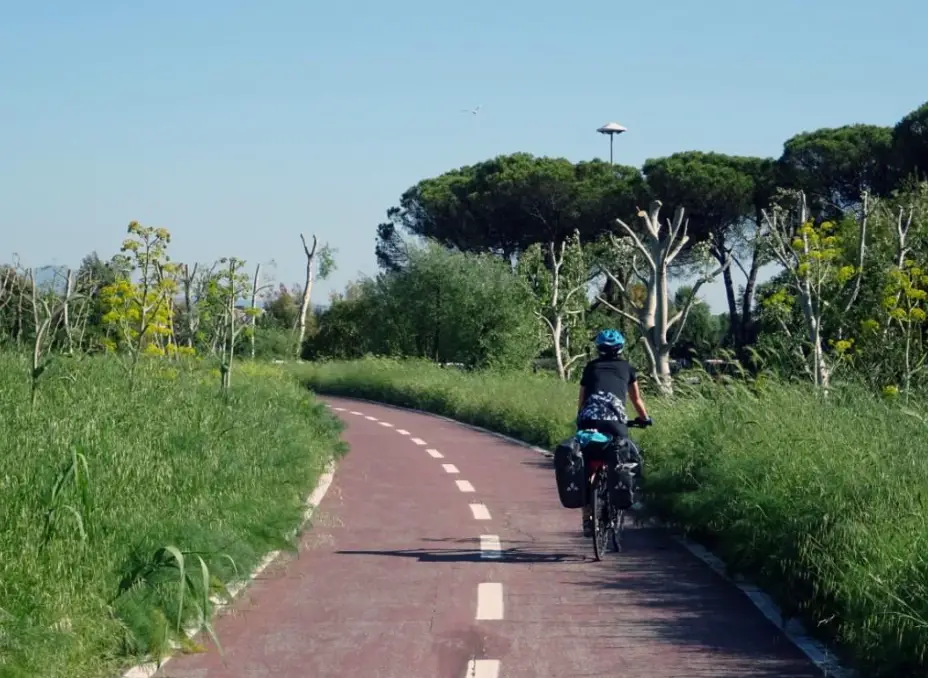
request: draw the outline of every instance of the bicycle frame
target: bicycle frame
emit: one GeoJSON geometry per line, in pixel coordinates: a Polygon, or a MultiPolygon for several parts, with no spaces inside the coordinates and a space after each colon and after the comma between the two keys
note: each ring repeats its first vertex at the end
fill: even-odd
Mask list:
{"type": "MultiPolygon", "coordinates": [[[[602,516],[598,515],[596,509],[597,502],[594,496],[608,481],[607,471],[608,467],[604,460],[595,459],[585,461],[585,466],[589,475],[589,499],[590,505],[593,510],[592,518],[594,523],[593,541],[595,560],[599,561],[603,558],[607,537],[611,543],[612,549],[617,552],[621,550],[621,534],[623,530],[626,511],[612,506],[607,492],[604,497],[606,511],[609,515],[609,521],[607,525],[601,522],[602,516]],[[598,533],[604,530],[600,544],[598,533]]],[[[619,462],[618,468],[623,470],[630,471],[636,467],[638,463],[619,462]]]]}
{"type": "MultiPolygon", "coordinates": [[[[623,528],[626,510],[611,505],[609,493],[602,490],[608,481],[606,461],[599,459],[584,459],[585,475],[588,474],[590,492],[589,505],[592,509],[594,558],[600,561],[605,551],[605,541],[608,532],[614,551],[621,551],[620,536],[623,528]],[[600,501],[605,502],[605,510],[608,515],[605,523],[597,508],[600,501]],[[601,499],[597,499],[598,492],[603,492],[601,499]]],[[[593,429],[583,429],[574,434],[582,450],[590,442],[608,443],[613,438],[593,429]]],[[[617,460],[617,471],[633,472],[639,463],[617,460]]],[[[644,420],[638,419],[625,422],[628,428],[645,428],[651,424],[650,419],[644,420]]]]}

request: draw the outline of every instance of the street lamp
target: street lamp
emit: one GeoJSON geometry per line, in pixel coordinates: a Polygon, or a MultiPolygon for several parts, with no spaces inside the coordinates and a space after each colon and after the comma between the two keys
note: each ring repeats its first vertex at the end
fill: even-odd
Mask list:
{"type": "Polygon", "coordinates": [[[610,165],[613,165],[613,139],[616,134],[620,134],[627,131],[627,128],[615,122],[610,122],[597,129],[598,133],[610,135],[610,165]]]}

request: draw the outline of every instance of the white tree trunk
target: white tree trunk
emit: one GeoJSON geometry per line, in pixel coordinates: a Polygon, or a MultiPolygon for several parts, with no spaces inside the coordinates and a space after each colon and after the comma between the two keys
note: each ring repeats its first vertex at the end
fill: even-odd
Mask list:
{"type": "Polygon", "coordinates": [[[63,301],[63,320],[64,328],[68,344],[68,354],[73,354],[73,338],[71,320],[69,313],[69,307],[74,288],[74,278],[72,270],[68,269],[66,275],[66,282],[65,293],[63,301]]]}
{"type": "Polygon", "coordinates": [[[549,241],[544,249],[539,245],[535,245],[525,254],[527,258],[519,262],[518,269],[528,262],[525,274],[528,284],[536,290],[538,303],[533,311],[550,339],[558,375],[561,380],[569,379],[574,365],[584,356],[585,352],[575,353],[576,349],[571,347],[572,332],[582,321],[587,304],[583,294],[589,282],[589,275],[584,266],[579,234],[576,230],[571,237],[560,242],[549,241]]]}
{"type": "MultiPolygon", "coordinates": [[[[771,215],[764,212],[764,217],[768,230],[773,252],[779,263],[790,273],[803,316],[810,354],[807,362],[814,384],[826,392],[829,388],[832,369],[824,349],[822,330],[823,301],[821,293],[822,280],[814,280],[808,267],[800,267],[801,260],[792,245],[793,229],[788,219],[781,218],[775,209],[771,215]]],[[[805,194],[801,192],[798,195],[798,224],[801,228],[809,218],[805,194]]],[[[804,255],[808,256],[810,251],[807,237],[802,235],[804,255]]],[[[866,221],[861,227],[861,238],[866,236],[866,221]]],[[[863,260],[865,243],[861,241],[860,260],[863,260]]],[[[849,310],[856,296],[856,292],[845,310],[849,310]]]]}
{"type": "Polygon", "coordinates": [[[250,307],[252,311],[250,321],[251,327],[250,346],[251,360],[255,360],[255,338],[257,322],[256,304],[257,300],[259,284],[259,278],[261,267],[260,262],[256,267],[253,282],[250,307]]]}
{"type": "Polygon", "coordinates": [[[197,272],[198,264],[195,263],[192,272],[187,264],[183,264],[183,288],[185,308],[185,318],[187,326],[187,343],[189,348],[194,348],[195,344],[195,337],[198,327],[197,311],[193,301],[192,289],[197,272]]]}
{"type": "Polygon", "coordinates": [[[552,326],[552,338],[558,375],[561,380],[567,380],[567,375],[563,353],[562,344],[563,325],[561,316],[557,315],[552,326]]]}
{"type": "Polygon", "coordinates": [[[302,345],[305,337],[306,325],[306,319],[310,304],[311,295],[315,272],[314,265],[317,246],[317,237],[313,235],[311,249],[307,244],[305,237],[301,234],[300,236],[306,257],[306,268],[305,283],[302,295],[298,320],[298,331],[297,354],[298,358],[302,353],[302,345]]]}

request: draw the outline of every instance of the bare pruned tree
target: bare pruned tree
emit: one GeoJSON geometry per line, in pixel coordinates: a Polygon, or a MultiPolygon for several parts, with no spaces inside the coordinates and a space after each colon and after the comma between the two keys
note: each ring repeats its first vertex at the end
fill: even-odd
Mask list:
{"type": "MultiPolygon", "coordinates": [[[[621,238],[612,235],[610,239],[614,250],[612,260],[622,262],[631,269],[634,278],[645,287],[646,293],[643,302],[632,294],[631,286],[613,271],[603,266],[603,273],[621,293],[632,308],[632,312],[619,308],[600,295],[598,299],[603,305],[634,323],[640,332],[650,366],[652,379],[659,390],[665,393],[673,392],[670,368],[670,351],[678,341],[698,292],[704,284],[711,281],[731,265],[730,257],[711,271],[704,265],[705,270],[692,287],[684,305],[671,316],[669,292],[670,267],[689,241],[683,207],[677,207],[672,220],[668,219],[665,225],[660,224],[659,214],[662,204],[658,199],[651,203],[647,212],[639,210],[638,214],[644,226],[642,235],[619,218],[616,222],[627,237],[621,238]]],[[[708,257],[702,257],[704,264],[708,264],[708,257]]]]}

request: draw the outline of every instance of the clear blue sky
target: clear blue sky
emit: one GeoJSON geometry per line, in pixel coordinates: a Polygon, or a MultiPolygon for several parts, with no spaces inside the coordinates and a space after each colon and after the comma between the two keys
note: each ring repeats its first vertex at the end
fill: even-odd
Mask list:
{"type": "MultiPolygon", "coordinates": [[[[275,260],[280,281],[299,282],[303,266],[298,232],[314,233],[337,248],[338,273],[318,288],[317,303],[361,273],[375,273],[374,230],[404,189],[427,176],[502,153],[521,151],[579,159],[608,156],[608,141],[593,130],[612,119],[630,128],[616,143],[616,160],[638,166],[647,158],[690,149],[777,156],[785,139],[802,130],[859,122],[890,125],[928,98],[928,54],[925,50],[928,4],[923,0],[819,0],[811,1],[685,0],[632,3],[470,0],[446,5],[418,0],[383,2],[121,0],[0,0],[0,261],[18,253],[27,265],[76,264],[86,252],[115,253],[130,219],[172,230],[174,260],[210,260],[232,253],[254,263],[275,260]],[[477,117],[459,112],[480,104],[477,117]]],[[[722,308],[718,286],[708,292],[713,308],[722,308]]]]}

